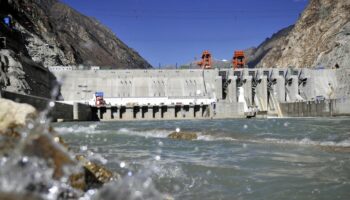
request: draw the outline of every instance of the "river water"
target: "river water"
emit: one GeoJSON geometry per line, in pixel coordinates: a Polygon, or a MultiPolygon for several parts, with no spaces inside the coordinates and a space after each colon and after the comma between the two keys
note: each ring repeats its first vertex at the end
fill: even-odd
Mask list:
{"type": "Polygon", "coordinates": [[[192,121],[163,121],[101,122],[61,123],[55,124],[55,129],[62,134],[64,138],[75,152],[88,155],[91,159],[95,159],[106,165],[109,169],[119,172],[133,194],[140,197],[147,193],[146,189],[151,184],[153,190],[176,199],[316,199],[350,199],[350,118],[336,118],[332,119],[318,118],[302,118],[304,119],[224,120],[192,121]],[[183,131],[196,132],[199,136],[198,140],[187,141],[167,139],[167,135],[174,131],[179,128],[183,131]]]}

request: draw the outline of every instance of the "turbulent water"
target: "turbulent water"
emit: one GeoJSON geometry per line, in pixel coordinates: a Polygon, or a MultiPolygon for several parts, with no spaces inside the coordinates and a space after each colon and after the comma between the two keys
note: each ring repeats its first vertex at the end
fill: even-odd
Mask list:
{"type": "MultiPolygon", "coordinates": [[[[219,120],[197,121],[165,121],[149,122],[145,121],[93,123],[61,123],[55,125],[55,129],[62,134],[74,151],[87,154],[105,164],[108,168],[121,174],[131,193],[136,197],[141,197],[147,193],[157,192],[176,199],[324,199],[350,199],[350,118],[335,119],[278,119],[256,120],[219,120]],[[198,140],[189,141],[173,140],[165,137],[179,127],[183,131],[196,132],[199,136],[198,140]]],[[[118,190],[123,184],[123,183],[110,189],[118,190]]]]}

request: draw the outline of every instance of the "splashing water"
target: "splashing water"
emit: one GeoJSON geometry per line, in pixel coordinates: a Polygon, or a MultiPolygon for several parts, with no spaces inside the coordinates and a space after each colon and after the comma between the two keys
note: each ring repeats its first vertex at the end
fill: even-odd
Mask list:
{"type": "MultiPolygon", "coordinates": [[[[110,168],[118,171],[125,177],[130,177],[114,187],[125,187],[129,184],[134,186],[124,189],[129,196],[118,196],[120,191],[112,194],[121,198],[136,198],[140,195],[150,194],[142,189],[143,185],[149,185],[165,198],[168,194],[176,199],[261,199],[321,199],[346,199],[350,194],[348,189],[350,185],[349,169],[350,161],[348,154],[350,147],[350,133],[348,128],[349,118],[340,119],[283,119],[261,120],[223,120],[201,121],[166,121],[150,122],[146,121],[132,122],[80,123],[73,123],[76,126],[89,126],[96,123],[98,128],[87,138],[84,132],[73,132],[64,136],[73,148],[79,149],[80,145],[87,145],[89,150],[98,148],[96,152],[102,154],[110,168]],[[181,127],[181,131],[194,133],[198,134],[198,139],[189,141],[173,140],[167,138],[177,127],[181,127]]],[[[58,128],[71,127],[71,123],[57,124],[58,128]]],[[[103,195],[99,189],[95,194],[99,193],[98,198],[106,197],[105,189],[103,195]]]]}
{"type": "MultiPolygon", "coordinates": [[[[80,173],[82,168],[81,164],[71,165],[67,165],[62,168],[62,173],[58,178],[54,178],[57,172],[53,162],[57,161],[45,158],[46,152],[40,152],[40,148],[36,149],[39,145],[51,144],[61,152],[63,157],[73,160],[75,156],[72,152],[68,152],[66,148],[59,144],[60,139],[52,133],[51,126],[51,121],[48,115],[55,106],[55,99],[59,92],[58,86],[52,92],[52,97],[48,104],[46,109],[40,113],[35,119],[29,120],[26,126],[18,130],[20,136],[18,140],[10,151],[1,157],[0,164],[0,194],[6,194],[16,198],[20,195],[24,195],[24,199],[27,193],[36,198],[52,200],[61,199],[82,199],[86,200],[95,199],[113,199],[120,197],[119,199],[164,199],[162,194],[157,191],[153,185],[151,177],[152,171],[152,167],[149,169],[142,169],[140,173],[132,169],[128,169],[126,162],[120,162],[120,168],[129,171],[124,178],[112,181],[99,189],[92,189],[85,192],[71,187],[70,179],[72,174],[80,173]],[[45,137],[44,143],[35,143],[45,137]]],[[[79,153],[84,155],[90,160],[106,165],[109,161],[98,153],[93,152],[88,145],[81,145],[79,153]]],[[[55,130],[64,135],[69,133],[80,132],[96,133],[97,124],[88,126],[70,127],[55,130]]],[[[4,138],[0,137],[0,142],[5,142],[4,138]]],[[[155,164],[151,163],[147,166],[152,166],[155,164]]],[[[102,141],[107,143],[107,140],[102,141]]]]}
{"type": "Polygon", "coordinates": [[[350,134],[348,127],[349,119],[271,120],[228,120],[206,121],[161,122],[83,123],[65,123],[55,124],[56,128],[68,142],[72,152],[69,152],[59,144],[57,139],[50,130],[50,120],[46,117],[55,104],[53,100],[48,103],[47,109],[35,119],[28,122],[27,126],[20,130],[20,139],[11,152],[0,159],[0,193],[21,194],[32,194],[43,199],[80,199],[84,200],[97,199],[172,199],[172,195],[177,199],[258,199],[263,197],[267,199],[315,199],[330,198],[345,199],[349,196],[350,179],[349,174],[350,161],[347,153],[349,148],[350,134]],[[83,191],[70,187],[70,175],[81,171],[81,166],[64,166],[61,178],[53,178],[55,171],[50,162],[35,154],[30,154],[27,147],[42,136],[70,158],[74,159],[74,152],[86,156],[89,160],[98,162],[121,174],[122,178],[104,185],[100,188],[83,191]],[[180,126],[182,130],[195,132],[199,139],[191,141],[168,140],[166,136],[174,131],[180,132],[180,126]]]}

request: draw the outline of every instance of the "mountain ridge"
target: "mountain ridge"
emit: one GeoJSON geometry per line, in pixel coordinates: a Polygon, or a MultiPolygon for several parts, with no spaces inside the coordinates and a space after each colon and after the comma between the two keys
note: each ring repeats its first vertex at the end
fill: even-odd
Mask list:
{"type": "Polygon", "coordinates": [[[350,0],[310,0],[308,5],[292,29],[282,34],[278,34],[265,41],[249,56],[251,60],[249,67],[286,67],[309,68],[321,67],[326,68],[333,68],[337,66],[344,68],[350,68],[350,0]],[[254,52],[264,52],[267,54],[262,55],[254,52]],[[272,46],[269,50],[263,48],[267,46],[272,46]]]}
{"type": "Polygon", "coordinates": [[[5,44],[0,44],[0,90],[5,90],[25,94],[29,94],[49,98],[52,90],[58,85],[56,78],[48,69],[49,66],[63,66],[74,65],[99,66],[103,69],[123,69],[128,68],[133,69],[140,68],[144,69],[153,67],[138,54],[115,36],[113,32],[99,22],[89,17],[83,15],[66,5],[56,0],[0,0],[0,37],[5,39],[5,44]],[[12,21],[11,25],[5,24],[3,19],[8,16],[12,21]]]}
{"type": "Polygon", "coordinates": [[[6,7],[13,18],[15,24],[15,28],[22,33],[28,54],[34,61],[41,62],[46,66],[73,65],[94,65],[116,69],[123,68],[151,68],[151,65],[136,52],[116,37],[112,31],[93,18],[81,14],[76,10],[57,0],[50,0],[46,1],[36,0],[12,0],[1,2],[3,8],[2,15],[6,13],[6,7]]]}

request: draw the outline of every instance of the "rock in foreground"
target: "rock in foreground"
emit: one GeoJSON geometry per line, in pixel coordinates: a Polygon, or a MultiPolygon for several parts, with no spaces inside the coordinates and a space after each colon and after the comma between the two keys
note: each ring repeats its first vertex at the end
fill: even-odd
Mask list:
{"type": "Polygon", "coordinates": [[[84,176],[86,184],[83,189],[86,190],[93,188],[98,188],[102,186],[103,184],[116,180],[120,179],[120,175],[116,173],[114,173],[110,171],[106,168],[102,166],[92,162],[85,158],[84,156],[79,155],[75,157],[84,167],[84,176]]]}
{"type": "Polygon", "coordinates": [[[13,133],[15,128],[22,127],[26,124],[27,119],[35,117],[37,113],[36,112],[35,108],[27,104],[19,104],[12,101],[0,98],[0,134],[11,134],[13,133]]]}
{"type": "Polygon", "coordinates": [[[197,134],[196,133],[188,132],[174,132],[170,134],[169,133],[168,138],[182,140],[194,140],[198,138],[197,134]]]}
{"type": "Polygon", "coordinates": [[[30,196],[46,198],[53,195],[65,199],[65,197],[80,197],[83,191],[100,187],[105,183],[116,180],[120,178],[102,166],[92,162],[80,156],[78,160],[74,160],[74,155],[68,150],[63,141],[45,121],[37,119],[38,115],[36,110],[30,105],[16,103],[12,101],[4,99],[0,99],[0,161],[0,180],[0,199],[25,199],[18,195],[22,194],[28,197],[30,196]],[[53,185],[61,185],[56,187],[52,189],[53,185]]]}

